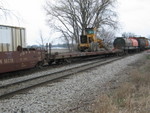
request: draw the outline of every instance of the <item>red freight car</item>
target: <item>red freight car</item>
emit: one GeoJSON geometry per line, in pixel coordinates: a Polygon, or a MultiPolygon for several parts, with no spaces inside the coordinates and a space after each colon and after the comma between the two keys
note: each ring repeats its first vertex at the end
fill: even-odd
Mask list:
{"type": "Polygon", "coordinates": [[[10,72],[13,71],[30,68],[34,67],[34,66],[42,64],[43,61],[45,57],[44,54],[45,56],[44,50],[30,49],[25,49],[26,43],[25,33],[25,29],[20,27],[16,27],[0,25],[0,73],[10,72]]]}

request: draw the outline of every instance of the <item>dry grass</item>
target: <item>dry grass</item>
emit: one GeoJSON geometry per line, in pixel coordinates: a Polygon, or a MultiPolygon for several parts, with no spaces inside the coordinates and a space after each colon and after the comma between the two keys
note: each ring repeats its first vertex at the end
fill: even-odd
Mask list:
{"type": "Polygon", "coordinates": [[[94,113],[150,113],[150,59],[146,59],[146,62],[140,66],[136,69],[132,70],[130,75],[130,79],[128,82],[122,83],[120,87],[112,91],[107,94],[101,95],[97,101],[96,100],[93,112],[94,113]]]}
{"type": "Polygon", "coordinates": [[[111,99],[112,98],[107,95],[101,95],[97,101],[96,102],[95,106],[94,113],[109,113],[111,110],[111,113],[116,113],[116,107],[113,103],[113,100],[111,99]]]}

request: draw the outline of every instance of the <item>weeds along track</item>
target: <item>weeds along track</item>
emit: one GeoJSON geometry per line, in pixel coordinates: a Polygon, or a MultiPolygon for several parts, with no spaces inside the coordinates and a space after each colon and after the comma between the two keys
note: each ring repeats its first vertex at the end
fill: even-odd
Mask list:
{"type": "Polygon", "coordinates": [[[67,69],[62,70],[57,72],[52,73],[38,76],[34,77],[33,76],[29,77],[31,76],[21,78],[13,79],[9,82],[1,81],[0,86],[0,98],[1,98],[9,94],[14,94],[18,92],[19,91],[30,88],[34,86],[37,86],[43,83],[44,83],[54,80],[70,75],[72,75],[80,72],[83,71],[99,66],[107,64],[118,60],[122,59],[122,57],[118,57],[114,58],[110,58],[103,60],[105,59],[101,59],[99,60],[93,61],[89,63],[74,67],[67,69]]]}

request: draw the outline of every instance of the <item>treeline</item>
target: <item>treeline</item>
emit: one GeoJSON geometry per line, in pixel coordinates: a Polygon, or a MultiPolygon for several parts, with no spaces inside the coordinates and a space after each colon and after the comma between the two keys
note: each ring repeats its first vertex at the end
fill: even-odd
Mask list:
{"type": "MultiPolygon", "coordinates": [[[[56,45],[51,45],[52,48],[67,48],[67,44],[54,44],[56,45]]],[[[28,45],[27,48],[40,48],[38,47],[43,48],[44,47],[45,49],[46,45],[28,45]]]]}

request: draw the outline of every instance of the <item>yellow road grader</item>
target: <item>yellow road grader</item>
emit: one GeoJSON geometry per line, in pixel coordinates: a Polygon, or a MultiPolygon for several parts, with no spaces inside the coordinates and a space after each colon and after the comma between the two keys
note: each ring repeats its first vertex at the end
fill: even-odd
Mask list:
{"type": "Polygon", "coordinates": [[[97,38],[96,33],[96,28],[85,28],[85,29],[80,37],[80,42],[79,47],[78,47],[80,51],[83,51],[94,52],[99,50],[99,48],[105,48],[106,49],[104,44],[103,41],[103,40],[97,38]]]}

